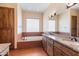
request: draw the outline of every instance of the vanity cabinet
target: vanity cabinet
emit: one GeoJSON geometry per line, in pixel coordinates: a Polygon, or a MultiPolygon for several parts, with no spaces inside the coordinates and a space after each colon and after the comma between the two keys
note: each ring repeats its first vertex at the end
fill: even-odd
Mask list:
{"type": "Polygon", "coordinates": [[[61,50],[54,46],[54,56],[66,56],[66,54],[61,51],[61,50]]]}
{"type": "Polygon", "coordinates": [[[43,36],[43,40],[42,41],[44,50],[46,51],[49,56],[79,56],[79,52],[76,51],[61,43],[57,41],[56,41],[53,39],[49,37],[43,36]]]}
{"type": "Polygon", "coordinates": [[[55,41],[54,42],[54,46],[58,48],[54,48],[54,55],[60,56],[64,56],[62,55],[67,56],[75,56],[79,55],[79,53],[73,50],[62,44],[55,41]],[[62,52],[57,51],[60,50],[62,52]]]}
{"type": "Polygon", "coordinates": [[[43,48],[47,53],[47,37],[45,36],[43,36],[42,41],[43,48]]]}
{"type": "Polygon", "coordinates": [[[53,40],[51,38],[44,36],[43,35],[42,42],[44,51],[47,52],[47,53],[49,56],[53,56],[53,40]]]}
{"type": "Polygon", "coordinates": [[[53,39],[49,38],[47,38],[47,51],[48,55],[53,56],[53,39]]]}

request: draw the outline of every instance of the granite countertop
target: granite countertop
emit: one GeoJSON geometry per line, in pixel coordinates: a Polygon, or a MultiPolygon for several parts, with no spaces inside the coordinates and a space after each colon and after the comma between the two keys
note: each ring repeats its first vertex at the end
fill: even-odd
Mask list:
{"type": "Polygon", "coordinates": [[[11,43],[1,43],[0,46],[0,53],[4,51],[5,49],[11,45],[11,43]]]}
{"type": "Polygon", "coordinates": [[[69,38],[65,37],[61,37],[57,35],[50,35],[42,34],[45,36],[52,38],[52,39],[61,43],[69,47],[70,48],[71,48],[76,51],[79,52],[79,42],[71,41],[69,38]]]}

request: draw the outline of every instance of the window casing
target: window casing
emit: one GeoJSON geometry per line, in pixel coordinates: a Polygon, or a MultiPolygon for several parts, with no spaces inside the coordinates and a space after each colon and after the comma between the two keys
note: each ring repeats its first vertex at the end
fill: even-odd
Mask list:
{"type": "Polygon", "coordinates": [[[52,31],[55,32],[55,20],[49,20],[48,23],[48,31],[52,31]]]}
{"type": "Polygon", "coordinates": [[[26,19],[26,32],[39,32],[39,19],[26,19]]]}

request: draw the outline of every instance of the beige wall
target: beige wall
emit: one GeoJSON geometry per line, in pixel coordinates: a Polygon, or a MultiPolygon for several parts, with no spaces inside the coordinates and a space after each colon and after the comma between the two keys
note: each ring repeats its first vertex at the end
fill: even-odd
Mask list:
{"type": "Polygon", "coordinates": [[[55,16],[56,24],[55,22],[56,27],[55,28],[56,32],[59,32],[59,15],[57,15],[55,16]]]}
{"type": "Polygon", "coordinates": [[[65,3],[52,3],[54,4],[51,3],[48,7],[46,11],[45,9],[45,12],[43,14],[43,31],[46,32],[48,31],[48,22],[49,18],[48,17],[49,15],[55,13],[53,12],[57,12],[57,15],[55,17],[56,22],[56,26],[55,29],[57,33],[59,30],[59,15],[58,14],[62,12],[65,8],[65,3]],[[61,12],[58,12],[59,11],[61,12]]]}
{"type": "Polygon", "coordinates": [[[17,4],[17,34],[21,34],[22,32],[22,9],[20,5],[21,4],[17,4]],[[19,29],[19,27],[20,27],[20,28],[19,29]],[[19,32],[18,33],[18,31],[19,31],[19,32]]]}
{"type": "Polygon", "coordinates": [[[48,30],[48,13],[49,15],[48,11],[47,11],[43,13],[43,32],[47,32],[48,30]]]}
{"type": "MultiPolygon", "coordinates": [[[[50,8],[46,10],[43,14],[43,32],[47,32],[48,30],[48,25],[49,15],[52,14],[53,14],[53,12],[52,8],[50,8]]],[[[55,21],[56,28],[55,26],[55,31],[58,32],[58,27],[59,23],[58,25],[59,22],[58,21],[59,15],[57,15],[53,18],[57,21],[55,21]]]]}
{"type": "Polygon", "coordinates": [[[43,30],[43,14],[41,13],[35,12],[23,11],[22,10],[23,22],[23,31],[24,33],[26,29],[24,28],[26,28],[25,24],[25,20],[28,18],[40,18],[40,26],[39,24],[40,29],[39,29],[41,33],[43,30]]]}
{"type": "MultiPolygon", "coordinates": [[[[56,15],[54,19],[56,20],[56,25],[55,23],[56,27],[55,28],[56,32],[66,32],[70,33],[70,10],[65,10],[60,14],[56,15]]],[[[43,31],[46,32],[48,31],[48,22],[49,18],[48,18],[50,13],[51,15],[53,12],[53,10],[51,8],[47,10],[43,13],[43,31]]]]}

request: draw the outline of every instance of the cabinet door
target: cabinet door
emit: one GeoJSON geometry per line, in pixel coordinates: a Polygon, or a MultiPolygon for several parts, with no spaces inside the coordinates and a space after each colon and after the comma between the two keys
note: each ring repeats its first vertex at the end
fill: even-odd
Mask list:
{"type": "Polygon", "coordinates": [[[47,40],[47,52],[49,56],[53,56],[53,43],[50,39],[49,37],[47,40]]]}
{"type": "Polygon", "coordinates": [[[61,50],[54,46],[54,56],[66,56],[66,54],[64,54],[61,50]]]}
{"type": "Polygon", "coordinates": [[[3,26],[3,20],[4,16],[3,12],[3,8],[0,8],[0,28],[4,27],[3,26]]]}
{"type": "Polygon", "coordinates": [[[47,40],[45,39],[47,39],[44,35],[42,40],[43,48],[47,53],[47,40]]]}
{"type": "MultiPolygon", "coordinates": [[[[62,51],[64,53],[60,53],[63,55],[68,56],[75,56],[79,55],[79,53],[74,51],[75,50],[73,50],[69,48],[64,45],[54,41],[54,46],[58,48],[57,49],[62,51]]],[[[55,51],[56,51],[55,47],[54,50],[55,51]]]]}

